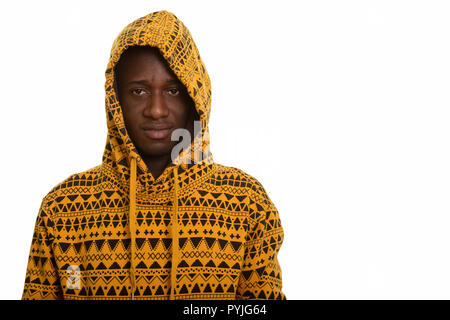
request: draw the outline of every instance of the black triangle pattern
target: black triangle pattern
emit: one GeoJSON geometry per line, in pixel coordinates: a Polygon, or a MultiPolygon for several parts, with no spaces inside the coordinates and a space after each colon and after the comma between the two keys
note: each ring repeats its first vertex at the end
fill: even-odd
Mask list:
{"type": "MultiPolygon", "coordinates": [[[[214,164],[209,170],[202,186],[180,197],[178,216],[180,222],[178,244],[181,255],[178,267],[176,294],[181,298],[195,299],[207,296],[222,299],[286,299],[281,290],[281,273],[276,256],[283,240],[283,233],[278,213],[259,182],[237,169],[214,164]],[[227,209],[221,208],[222,203],[227,209]]],[[[81,210],[74,214],[66,214],[60,205],[68,206],[70,199],[76,199],[77,188],[60,188],[57,196],[47,202],[54,213],[51,220],[42,207],[38,217],[30,257],[24,295],[44,297],[44,287],[46,298],[87,299],[93,298],[110,299],[129,298],[131,291],[129,274],[131,241],[127,221],[127,206],[101,211],[81,210]],[[72,265],[78,265],[82,276],[80,289],[61,286],[61,276],[67,280],[67,270],[72,265]],[[44,278],[37,270],[47,270],[44,278]],[[52,230],[51,234],[43,231],[52,230]]],[[[173,242],[171,238],[172,226],[170,222],[171,208],[156,207],[144,209],[141,205],[137,215],[140,220],[137,224],[136,251],[137,255],[136,268],[139,295],[136,291],[134,297],[145,299],[168,298],[170,287],[170,274],[173,242]],[[168,225],[161,222],[168,219],[168,225]]],[[[84,206],[89,202],[93,208],[107,195],[114,197],[118,192],[93,191],[90,197],[85,196],[84,206]]],[[[170,193],[167,194],[165,202],[170,200],[170,193]]],[[[73,177],[72,181],[82,178],[73,177]]],[[[99,187],[95,184],[93,190],[99,187]]]]}

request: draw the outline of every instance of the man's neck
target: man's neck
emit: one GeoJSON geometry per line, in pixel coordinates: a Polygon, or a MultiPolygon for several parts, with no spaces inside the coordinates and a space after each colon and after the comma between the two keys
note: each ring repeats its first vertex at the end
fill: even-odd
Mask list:
{"type": "Polygon", "coordinates": [[[149,171],[155,179],[155,180],[163,173],[165,168],[170,164],[171,160],[171,159],[170,155],[163,155],[165,156],[147,158],[143,159],[149,171]]]}

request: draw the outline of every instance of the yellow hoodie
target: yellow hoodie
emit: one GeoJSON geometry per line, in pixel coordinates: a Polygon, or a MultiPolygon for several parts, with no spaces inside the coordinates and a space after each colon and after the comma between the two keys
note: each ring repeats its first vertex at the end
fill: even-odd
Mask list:
{"type": "Polygon", "coordinates": [[[105,74],[106,108],[108,133],[101,164],[84,172],[73,174],[53,188],[43,199],[38,214],[30,250],[22,299],[275,299],[287,299],[281,290],[282,284],[281,272],[277,258],[284,236],[278,212],[260,182],[255,178],[239,169],[216,164],[209,149],[208,121],[210,116],[211,94],[210,79],[189,31],[175,15],[166,11],[158,11],[138,19],[126,26],[114,41],[105,74]],[[200,117],[201,130],[190,146],[168,165],[163,173],[156,179],[152,176],[127,133],[115,86],[114,68],[125,49],[137,45],[157,47],[181,82],[185,85],[200,117]]]}

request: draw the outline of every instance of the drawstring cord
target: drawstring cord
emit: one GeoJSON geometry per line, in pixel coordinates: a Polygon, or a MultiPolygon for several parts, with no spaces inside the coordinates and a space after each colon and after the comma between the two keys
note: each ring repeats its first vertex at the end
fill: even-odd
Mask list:
{"type": "Polygon", "coordinates": [[[176,270],[178,262],[178,167],[174,167],[174,211],[172,217],[172,228],[173,232],[172,237],[172,253],[171,276],[171,285],[170,300],[174,300],[175,296],[176,274],[176,270]]]}
{"type": "MultiPolygon", "coordinates": [[[[130,163],[129,208],[129,221],[131,237],[131,258],[130,275],[132,288],[131,293],[131,299],[134,300],[134,296],[136,289],[136,269],[135,265],[136,237],[136,178],[137,165],[135,157],[131,157],[130,163]]],[[[174,300],[175,296],[176,273],[179,255],[178,248],[178,167],[174,167],[174,211],[171,218],[172,226],[172,253],[171,276],[170,300],[174,300]]]]}
{"type": "Polygon", "coordinates": [[[130,274],[132,286],[131,299],[134,300],[134,295],[136,288],[135,263],[135,255],[136,221],[136,159],[133,157],[131,157],[130,172],[130,176],[129,205],[129,219],[131,238],[131,265],[130,274]]]}

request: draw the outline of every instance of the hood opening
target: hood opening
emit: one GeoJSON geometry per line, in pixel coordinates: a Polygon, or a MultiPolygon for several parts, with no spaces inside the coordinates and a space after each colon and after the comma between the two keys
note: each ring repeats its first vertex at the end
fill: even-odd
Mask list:
{"type": "MultiPolygon", "coordinates": [[[[122,103],[121,94],[119,88],[119,71],[124,68],[123,64],[124,62],[124,58],[128,57],[129,59],[129,54],[137,51],[141,48],[147,50],[156,55],[159,59],[166,67],[174,78],[181,82],[176,75],[172,70],[167,62],[164,58],[161,53],[157,47],[147,46],[143,46],[133,45],[124,50],[118,61],[114,67],[114,82],[113,87],[116,93],[119,104],[122,108],[122,103]]],[[[191,96],[187,93],[188,104],[192,113],[189,117],[192,117],[192,121],[200,121],[200,117],[198,112],[194,101],[191,96]]],[[[189,148],[193,150],[194,148],[194,136],[191,136],[190,146],[189,148]]],[[[183,89],[185,95],[187,91],[186,87],[182,82],[183,89]]],[[[129,134],[127,123],[125,123],[125,128],[129,134]]],[[[141,159],[142,158],[142,154],[137,153],[141,159]]],[[[123,109],[121,108],[122,117],[123,115],[123,109]]],[[[180,154],[181,150],[177,153],[180,154]]],[[[176,144],[180,142],[179,140],[176,144]]],[[[133,145],[136,147],[136,144],[133,145]]],[[[177,163],[176,161],[173,163],[177,163]]],[[[157,180],[157,178],[154,179],[157,180]]]]}

